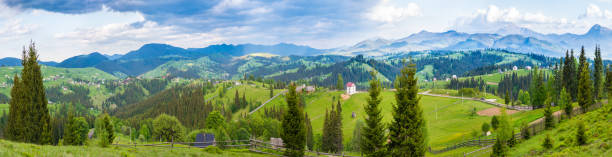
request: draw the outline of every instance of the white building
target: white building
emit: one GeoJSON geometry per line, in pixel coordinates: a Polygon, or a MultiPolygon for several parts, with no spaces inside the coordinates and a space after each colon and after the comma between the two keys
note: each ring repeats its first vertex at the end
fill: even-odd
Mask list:
{"type": "Polygon", "coordinates": [[[356,92],[356,85],[353,83],[352,82],[348,82],[346,85],[346,93],[349,95],[355,94],[356,92]]]}
{"type": "Polygon", "coordinates": [[[512,70],[513,68],[513,72],[514,71],[518,70],[518,67],[517,66],[513,66],[512,70]]]}
{"type": "Polygon", "coordinates": [[[526,66],[525,69],[530,70],[533,68],[530,66],[526,66]]]}

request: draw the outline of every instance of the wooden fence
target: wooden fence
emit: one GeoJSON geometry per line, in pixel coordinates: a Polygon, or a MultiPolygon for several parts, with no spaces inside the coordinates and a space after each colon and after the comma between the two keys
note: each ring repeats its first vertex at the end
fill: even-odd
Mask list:
{"type": "MultiPolygon", "coordinates": [[[[112,144],[116,146],[133,148],[135,149],[141,147],[153,147],[173,149],[176,148],[190,149],[192,148],[196,149],[201,148],[206,148],[201,146],[197,146],[197,144],[209,144],[217,146],[224,149],[230,149],[245,148],[252,152],[271,155],[278,156],[284,156],[283,153],[287,150],[281,145],[276,145],[272,143],[254,139],[247,140],[237,140],[225,141],[203,142],[165,142],[150,144],[112,144]]],[[[304,156],[318,156],[322,155],[329,156],[352,157],[359,157],[357,156],[351,156],[343,154],[337,154],[321,152],[305,150],[307,154],[304,156]]]]}

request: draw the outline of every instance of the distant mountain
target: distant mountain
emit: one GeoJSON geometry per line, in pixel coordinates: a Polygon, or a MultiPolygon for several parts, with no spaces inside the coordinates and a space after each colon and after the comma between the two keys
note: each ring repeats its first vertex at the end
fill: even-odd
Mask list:
{"type": "Polygon", "coordinates": [[[120,57],[112,60],[108,60],[92,65],[97,68],[110,73],[121,73],[133,76],[141,75],[156,68],[161,65],[171,61],[194,60],[204,57],[208,57],[210,60],[221,63],[229,63],[233,58],[251,54],[269,54],[283,56],[297,55],[302,56],[311,56],[325,53],[325,51],[305,46],[283,43],[272,45],[264,45],[246,44],[234,45],[226,44],[212,45],[202,48],[187,48],[187,49],[165,44],[152,43],[150,44],[146,44],[137,50],[131,51],[120,57]]]}
{"type": "Polygon", "coordinates": [[[110,60],[114,60],[119,58],[123,56],[123,54],[112,54],[114,55],[103,54],[104,56],[110,60]]]}
{"type": "MultiPolygon", "coordinates": [[[[423,31],[395,40],[378,39],[386,42],[375,42],[378,44],[362,44],[365,43],[372,43],[372,40],[366,40],[358,43],[350,47],[329,50],[331,54],[349,55],[350,56],[357,55],[378,56],[390,53],[430,50],[475,50],[488,48],[503,49],[516,52],[541,54],[549,56],[563,56],[566,49],[578,49],[583,45],[587,51],[593,51],[595,45],[600,45],[603,52],[612,51],[612,29],[607,28],[596,24],[583,34],[573,34],[569,33],[561,34],[542,34],[526,28],[519,27],[515,25],[508,25],[503,27],[495,32],[487,33],[476,33],[474,34],[459,32],[452,30],[444,32],[433,32],[423,31]]],[[[612,58],[612,53],[602,53],[604,58],[612,58]]]]}
{"type": "MultiPolygon", "coordinates": [[[[4,58],[1,58],[0,61],[0,66],[21,66],[21,59],[16,58],[12,57],[8,57],[4,58]]],[[[58,64],[57,62],[49,61],[39,61],[39,64],[50,66],[54,66],[58,64]]]]}
{"type": "Polygon", "coordinates": [[[97,52],[96,52],[89,54],[85,55],[81,55],[69,58],[63,61],[56,65],[57,67],[72,68],[79,68],[92,67],[99,64],[99,63],[104,62],[109,60],[107,57],[97,52]]]}

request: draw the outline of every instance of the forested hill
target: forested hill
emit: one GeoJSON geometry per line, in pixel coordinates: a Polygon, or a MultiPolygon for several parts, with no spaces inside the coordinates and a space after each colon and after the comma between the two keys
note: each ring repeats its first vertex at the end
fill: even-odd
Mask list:
{"type": "Polygon", "coordinates": [[[541,55],[516,53],[500,50],[479,50],[477,51],[442,51],[416,52],[405,54],[390,55],[381,57],[371,58],[366,58],[362,56],[357,56],[346,61],[340,62],[325,66],[317,66],[313,68],[302,67],[290,73],[284,73],[280,75],[271,77],[277,80],[285,81],[305,79],[315,84],[326,86],[333,86],[337,81],[338,75],[342,75],[344,81],[349,82],[356,82],[358,86],[365,87],[367,82],[370,78],[370,71],[376,71],[379,73],[378,77],[388,84],[393,80],[403,65],[411,62],[415,64],[418,72],[417,75],[421,81],[430,81],[434,79],[441,79],[450,78],[454,75],[459,77],[485,74],[498,72],[500,70],[506,70],[511,69],[515,66],[522,68],[536,65],[544,67],[553,66],[559,59],[547,57],[541,55]]]}

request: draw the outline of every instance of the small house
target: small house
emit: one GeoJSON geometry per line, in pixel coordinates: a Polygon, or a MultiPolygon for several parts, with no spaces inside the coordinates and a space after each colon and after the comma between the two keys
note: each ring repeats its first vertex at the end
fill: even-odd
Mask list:
{"type": "Polygon", "coordinates": [[[352,82],[348,82],[346,85],[346,94],[351,95],[356,93],[356,85],[352,82]]]}
{"type": "Polygon", "coordinates": [[[525,69],[530,70],[533,68],[530,66],[526,66],[525,69]]]}
{"type": "Polygon", "coordinates": [[[518,70],[518,67],[517,66],[513,66],[512,70],[514,71],[518,70]]]}

